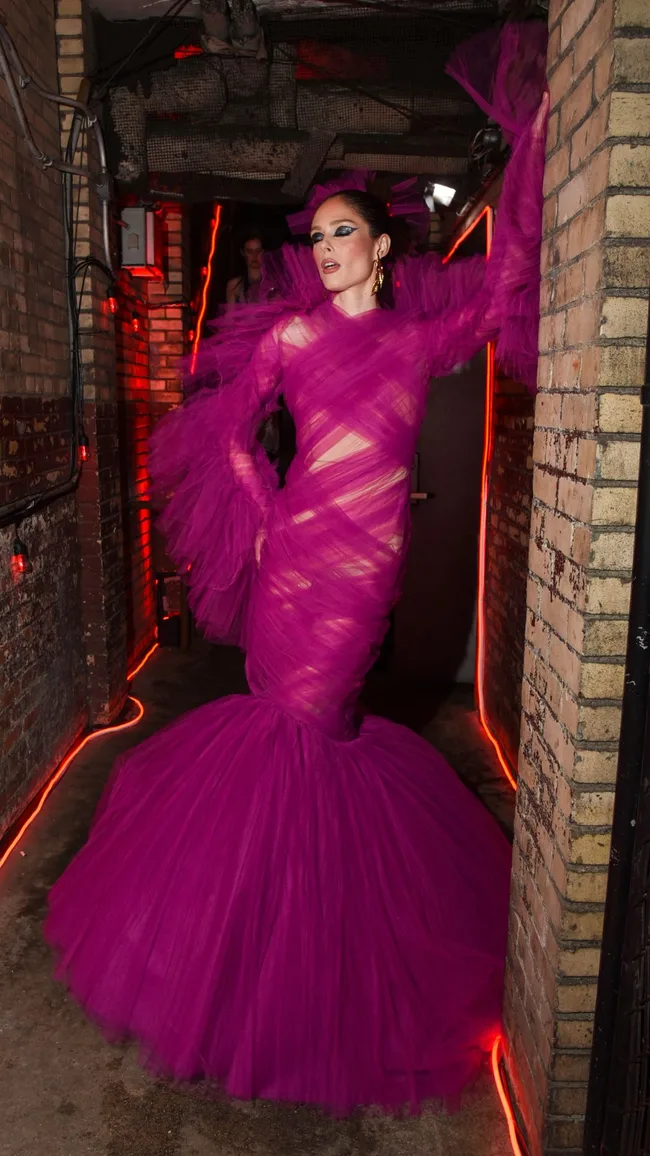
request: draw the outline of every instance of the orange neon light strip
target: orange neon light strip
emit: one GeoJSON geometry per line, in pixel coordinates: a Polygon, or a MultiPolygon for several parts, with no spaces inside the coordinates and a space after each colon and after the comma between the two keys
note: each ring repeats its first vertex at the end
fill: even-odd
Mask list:
{"type": "Polygon", "coordinates": [[[202,299],[196,326],[192,352],[191,372],[193,373],[195,368],[198,350],[207,309],[209,290],[212,278],[213,264],[221,216],[221,205],[217,203],[212,224],[212,230],[208,257],[202,293],[202,299]]]}
{"type": "Polygon", "coordinates": [[[99,729],[88,734],[75,745],[46,784],[37,805],[21,825],[16,835],[0,858],[0,870],[4,865],[11,854],[42,810],[45,802],[72,762],[89,742],[105,735],[130,728],[138,724],[144,715],[144,708],[141,702],[136,698],[129,696],[129,700],[136,705],[137,712],[134,718],[124,723],[99,729]]]}
{"type": "Polygon", "coordinates": [[[158,647],[159,643],[155,642],[150,648],[135,668],[127,673],[127,681],[130,682],[134,679],[151,657],[158,647]]]}
{"type": "MultiPolygon", "coordinates": [[[[37,804],[20,826],[15,836],[0,857],[0,870],[4,866],[10,856],[42,810],[47,799],[76,757],[90,742],[103,736],[132,728],[140,722],[144,714],[144,708],[139,699],[129,695],[129,699],[136,707],[136,716],[126,722],[98,729],[88,734],[77,742],[48,781],[43,789],[37,804]]],[[[135,669],[127,674],[128,681],[132,680],[142,668],[157,648],[157,642],[150,649],[135,669]]]]}
{"type": "Polygon", "coordinates": [[[516,1124],[514,1115],[503,1080],[499,1066],[499,1053],[503,1037],[497,1036],[494,1041],[491,1056],[492,1073],[496,1088],[506,1119],[513,1156],[524,1156],[518,1140],[516,1124]]]}
{"type": "Polygon", "coordinates": [[[442,264],[447,264],[455,254],[458,249],[471,234],[484,218],[488,218],[486,223],[487,229],[487,241],[486,248],[488,257],[489,256],[492,238],[492,221],[493,211],[490,206],[486,206],[481,212],[459,236],[453,244],[450,250],[442,259],[442,264]]]}
{"type": "MultiPolygon", "coordinates": [[[[486,618],[485,608],[487,563],[487,538],[489,479],[493,448],[493,422],[495,379],[495,352],[493,343],[488,343],[487,351],[485,418],[481,480],[481,503],[478,556],[477,629],[476,679],[478,712],[481,725],[494,750],[500,765],[511,787],[515,790],[517,785],[506,757],[489,723],[485,701],[486,618]]],[[[494,215],[493,209],[487,205],[477,217],[457,239],[443,259],[443,264],[447,264],[465,240],[484,219],[486,224],[486,251],[488,258],[491,251],[494,215]]]]}

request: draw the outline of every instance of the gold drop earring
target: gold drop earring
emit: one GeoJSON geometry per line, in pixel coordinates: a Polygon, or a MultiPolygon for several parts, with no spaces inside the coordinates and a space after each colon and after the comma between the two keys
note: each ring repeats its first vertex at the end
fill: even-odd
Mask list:
{"type": "Polygon", "coordinates": [[[375,295],[381,290],[384,282],[384,271],[381,259],[377,258],[375,262],[376,274],[375,280],[372,289],[372,294],[375,295]]]}

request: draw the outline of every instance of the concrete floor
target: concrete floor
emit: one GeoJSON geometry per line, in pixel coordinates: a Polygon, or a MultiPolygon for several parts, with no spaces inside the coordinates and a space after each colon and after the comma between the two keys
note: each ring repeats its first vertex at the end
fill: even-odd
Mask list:
{"type": "MultiPolygon", "coordinates": [[[[509,1148],[506,1126],[490,1076],[486,1072],[455,1116],[432,1112],[406,1121],[363,1116],[334,1122],[315,1110],[266,1104],[209,1100],[150,1079],[139,1069],[134,1048],[108,1046],[51,977],[51,957],[40,933],[48,890],[85,838],[90,819],[115,756],[185,710],[244,686],[240,658],[232,652],[198,647],[189,653],[159,650],[136,680],[134,690],[147,706],[144,720],[131,731],[98,739],[81,753],[0,875],[0,1156],[279,1156],[507,1156],[509,1148]]],[[[511,823],[513,802],[468,711],[468,696],[460,691],[441,702],[425,732],[484,797],[506,827],[511,823]]]]}

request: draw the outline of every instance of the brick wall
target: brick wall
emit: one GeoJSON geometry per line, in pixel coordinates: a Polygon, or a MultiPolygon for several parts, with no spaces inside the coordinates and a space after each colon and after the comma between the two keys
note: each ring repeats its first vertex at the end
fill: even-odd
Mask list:
{"type": "Polygon", "coordinates": [[[124,575],[126,599],[127,649],[129,665],[138,660],[153,640],[155,629],[155,616],[151,548],[151,516],[148,506],[147,447],[152,425],[149,374],[149,330],[146,304],[128,278],[122,277],[119,286],[119,310],[116,321],[122,506],[122,520],[124,535],[124,575]],[[137,317],[138,329],[133,323],[137,317]]]}
{"type": "Polygon", "coordinates": [[[190,287],[190,249],[189,218],[178,205],[168,204],[161,208],[163,226],[165,281],[149,283],[151,387],[157,409],[165,411],[182,400],[182,392],[178,366],[187,349],[186,335],[190,287]]]}
{"type": "MultiPolygon", "coordinates": [[[[78,498],[82,573],[82,601],[87,670],[87,694],[91,721],[108,722],[119,714],[125,702],[127,661],[121,479],[119,464],[119,433],[114,321],[106,307],[107,280],[103,273],[92,267],[83,274],[84,293],[81,310],[81,334],[85,406],[85,431],[91,443],[91,457],[83,472],[78,498]]],[[[56,0],[56,29],[61,93],[76,98],[84,77],[92,71],[94,56],[90,11],[84,0],[56,0]]],[[[87,182],[80,183],[77,257],[92,256],[104,260],[99,199],[87,182]]],[[[76,159],[97,171],[97,159],[93,148],[80,149],[76,159]]],[[[71,115],[61,114],[62,142],[67,143],[71,115]]]]}
{"type": "Polygon", "coordinates": [[[529,538],[532,495],[532,455],[534,398],[525,388],[497,374],[493,421],[493,448],[489,482],[486,557],[485,602],[485,625],[486,633],[484,690],[486,708],[491,727],[512,767],[517,765],[521,718],[521,688],[523,673],[529,538]]]}
{"type": "MultiPolygon", "coordinates": [[[[163,209],[166,279],[159,287],[123,282],[118,326],[107,304],[108,278],[93,265],[82,275],[81,338],[84,387],[84,424],[91,450],[76,492],[24,521],[20,531],[30,550],[31,571],[16,583],[9,567],[14,528],[0,532],[0,654],[3,671],[0,705],[3,744],[0,761],[0,831],[20,812],[87,722],[107,722],[119,714],[125,701],[127,661],[140,657],[155,635],[154,550],[146,471],[147,438],[159,414],[181,399],[176,366],[185,344],[183,298],[187,296],[189,248],[186,223],[178,205],[163,209]],[[141,319],[138,333],[130,323],[134,313],[141,319]]],[[[61,206],[61,177],[34,165],[17,135],[4,88],[0,88],[0,362],[2,370],[0,504],[67,477],[72,453],[64,230],[61,206]]],[[[74,97],[93,65],[92,23],[84,0],[38,0],[21,8],[0,0],[0,11],[26,63],[52,90],[74,97]]],[[[72,119],[28,92],[25,98],[38,143],[52,156],[67,144],[72,119]]],[[[94,188],[78,183],[77,257],[103,258],[100,206],[94,188]]],[[[79,147],[75,162],[98,170],[94,149],[79,147]]]]}
{"type": "MultiPolygon", "coordinates": [[[[20,136],[4,84],[0,85],[0,367],[2,371],[0,489],[0,504],[38,491],[68,475],[71,450],[70,406],[68,399],[68,343],[64,277],[65,263],[60,177],[52,170],[43,171],[33,163],[20,136]]],[[[80,563],[74,495],[70,495],[23,522],[19,532],[29,548],[31,571],[15,583],[10,568],[13,527],[0,531],[0,734],[0,833],[16,817],[82,728],[86,718],[82,629],[80,617],[80,563]]],[[[26,65],[54,92],[58,88],[53,0],[34,0],[24,5],[0,0],[0,13],[26,65]]],[[[59,150],[59,123],[56,109],[27,89],[24,98],[31,125],[43,150],[53,156],[59,150]]]]}
{"type": "Polygon", "coordinates": [[[508,1066],[519,1111],[533,1155],[580,1152],[600,950],[623,681],[641,415],[639,389],[643,379],[650,271],[650,77],[648,73],[650,9],[644,0],[550,0],[549,81],[552,102],[545,189],[541,349],[536,420],[523,709],[505,1012],[509,1045],[508,1066]]]}

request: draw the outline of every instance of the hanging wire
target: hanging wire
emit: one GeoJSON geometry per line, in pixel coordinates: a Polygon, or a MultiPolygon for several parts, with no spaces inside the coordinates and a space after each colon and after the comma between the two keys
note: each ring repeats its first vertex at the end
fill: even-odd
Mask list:
{"type": "Polygon", "coordinates": [[[113,71],[106,80],[102,82],[98,94],[99,99],[103,98],[119,76],[121,76],[129,64],[147,45],[152,43],[165,29],[168,25],[173,23],[176,19],[189,4],[192,0],[174,0],[170,8],[165,13],[161,14],[129,53],[119,61],[113,71]]]}
{"type": "Polygon", "coordinates": [[[98,263],[112,282],[114,275],[110,245],[110,224],[109,217],[110,183],[103,134],[98,119],[84,103],[49,91],[25,68],[8,31],[0,23],[0,77],[4,79],[20,132],[35,163],[44,170],[53,169],[61,173],[63,206],[64,234],[66,249],[66,293],[70,355],[69,368],[69,395],[71,403],[71,434],[68,468],[64,479],[33,494],[0,507],[0,527],[13,524],[75,489],[79,478],[78,444],[83,432],[83,366],[80,337],[80,314],[86,279],[84,270],[98,263]],[[64,158],[49,156],[37,143],[20,95],[29,87],[44,100],[73,113],[64,158]],[[75,256],[81,215],[81,181],[88,181],[100,197],[105,263],[90,259],[87,266],[80,265],[75,256]],[[88,136],[92,129],[99,161],[99,178],[86,167],[74,163],[78,152],[88,155],[88,136]],[[77,276],[82,273],[81,296],[78,291],[77,276]]]}

